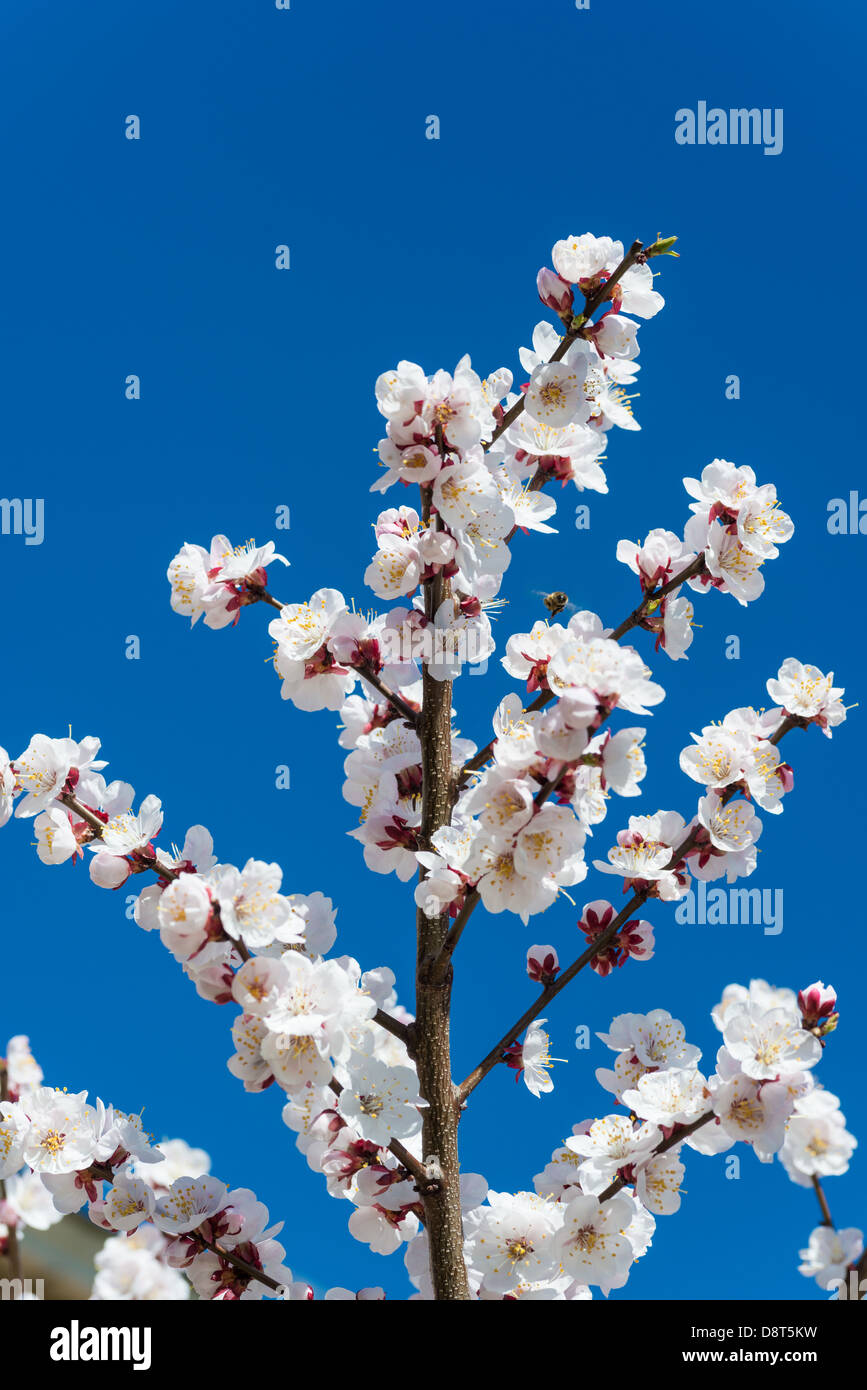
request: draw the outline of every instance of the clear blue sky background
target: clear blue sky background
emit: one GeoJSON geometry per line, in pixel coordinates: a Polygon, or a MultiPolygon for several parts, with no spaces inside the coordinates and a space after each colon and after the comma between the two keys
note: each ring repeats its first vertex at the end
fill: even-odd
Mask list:
{"type": "MultiPolygon", "coordinates": [[[[553,0],[485,5],[295,0],[285,13],[268,0],[66,4],[16,0],[2,13],[3,343],[0,492],[46,500],[44,545],[1,536],[0,741],[15,755],[35,731],[100,735],[112,774],[162,797],[171,838],[204,821],[225,860],[278,859],[289,890],[328,892],[339,906],[340,947],[368,965],[392,964],[410,1005],[414,918],[409,888],[365,872],[342,798],[335,715],[302,715],[280,701],[263,611],[245,611],[238,629],[215,634],[170,613],[164,569],[182,541],[276,536],[293,562],[273,586],[288,601],[326,583],[369,603],[361,578],[372,548],[376,375],[402,357],[449,368],[467,350],[482,373],[516,359],[540,316],[534,277],[556,238],[587,230],[624,239],[678,233],[682,259],[662,262],[666,311],[641,329],[640,434],[611,436],[608,497],[590,494],[591,531],[574,530],[575,489],[560,492],[559,535],[516,542],[501,640],[542,614],[535,590],[562,588],[613,625],[634,605],[633,577],[613,560],[616,540],[686,518],[681,478],[721,455],[776,483],[798,533],[767,571],[766,596],[747,610],[719,594],[702,601],[689,663],[653,658],[669,697],[650,723],[645,801],[615,804],[594,845],[603,852],[629,812],[671,805],[690,815],[697,790],[676,767],[687,733],[741,703],[767,704],[763,682],[789,654],[834,670],[853,702],[865,676],[859,594],[867,538],[828,536],[827,501],[864,484],[856,387],[865,296],[858,252],[865,204],[854,141],[864,112],[851,57],[864,42],[864,17],[850,4],[732,2],[723,7],[553,0]],[[676,145],[674,112],[698,103],[784,108],[784,152],[676,145]],[[291,507],[291,532],[273,532],[278,505],[291,507]],[[123,398],[127,374],[141,375],[141,401],[123,398]],[[273,268],[277,244],[291,246],[292,270],[273,268]],[[291,766],[291,791],[275,790],[275,766],[291,766]],[[129,113],[141,116],[141,141],[123,138],[129,113]],[[741,637],[741,661],[724,659],[727,635],[741,637]],[[741,400],[724,399],[728,373],[740,375],[741,400]],[[424,139],[427,115],[441,117],[441,140],[424,139]],[[125,659],[127,635],[141,637],[141,659],[125,659]]],[[[219,1176],[254,1188],[286,1226],[288,1263],[317,1286],[381,1284],[396,1298],[407,1292],[402,1263],[373,1255],[346,1235],[347,1206],[329,1199],[280,1121],[280,1091],[248,1097],[225,1069],[232,1011],[203,1003],[158,942],[125,921],[123,897],[94,889],[83,867],[43,868],[19,820],[1,834],[3,990],[0,1033],[28,1032],[50,1080],[144,1112],[153,1129],[208,1148],[219,1176]]],[[[785,889],[784,932],[765,937],[758,926],[679,928],[669,907],[656,908],[657,958],[605,980],[586,974],[550,1009],[557,1092],[537,1101],[502,1068],[475,1095],[463,1131],[463,1162],[501,1190],[525,1188],[575,1121],[609,1108],[592,1074],[611,1054],[573,1049],[575,1026],[604,1029],[615,1012],[665,1007],[681,1018],[711,1069],[718,1038],[708,1016],[725,983],[758,975],[796,988],[819,976],[838,985],[844,1019],[820,1069],[856,1132],[867,1133],[860,1034],[865,958],[860,900],[863,716],[858,710],[829,744],[816,731],[790,739],[797,784],[782,817],[767,819],[756,886],[785,889]]],[[[797,1273],[797,1252],[818,1220],[813,1196],[743,1149],[740,1181],[726,1181],[722,1161],[690,1156],[681,1215],[660,1219],[653,1247],[618,1298],[825,1297],[797,1273]]],[[[455,1068],[462,1075],[529,1000],[523,955],[532,941],[553,941],[567,961],[583,944],[564,900],[527,930],[510,916],[476,917],[457,958],[455,1068]]],[[[484,742],[495,702],[513,686],[495,662],[487,680],[461,680],[461,731],[484,742]]],[[[848,1176],[827,1183],[839,1225],[866,1223],[863,1149],[848,1176]]],[[[595,874],[578,890],[580,903],[618,888],[595,874]]]]}

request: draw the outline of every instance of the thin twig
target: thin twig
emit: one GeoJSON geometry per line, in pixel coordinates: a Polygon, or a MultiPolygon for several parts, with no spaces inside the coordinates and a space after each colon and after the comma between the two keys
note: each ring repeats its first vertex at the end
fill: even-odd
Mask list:
{"type": "MultiPolygon", "coordinates": [[[[812,1183],[822,1214],[822,1225],[836,1232],[837,1229],[832,1217],[827,1199],[819,1177],[815,1173],[812,1177],[812,1183]]],[[[857,1263],[847,1266],[850,1270],[854,1269],[857,1276],[857,1301],[863,1301],[867,1293],[862,1292],[862,1285],[867,1275],[867,1246],[857,1263]]]]}
{"type": "Polygon", "coordinates": [[[418,728],[420,716],[400,695],[390,689],[370,667],[358,667],[361,678],[374,688],[415,729],[418,728]]]}
{"type": "MultiPolygon", "coordinates": [[[[399,1140],[392,1139],[388,1145],[388,1149],[403,1167],[407,1169],[418,1184],[429,1188],[431,1180],[423,1164],[419,1162],[399,1140]]],[[[329,1083],[329,1087],[334,1094],[339,1097],[344,1087],[333,1077],[329,1083]]]]}
{"type": "Polygon", "coordinates": [[[260,590],[248,583],[247,590],[255,596],[255,600],[263,602],[279,610],[281,610],[285,605],[266,590],[260,590]]]}
{"type": "MultiPolygon", "coordinates": [[[[697,1119],[683,1126],[679,1127],[653,1150],[649,1157],[651,1159],[679,1146],[686,1138],[717,1117],[712,1110],[697,1119]]],[[[607,1201],[618,1193],[626,1184],[626,1180],[618,1175],[612,1182],[599,1196],[600,1203],[607,1201]]]]}
{"type": "Polygon", "coordinates": [[[703,553],[665,584],[648,592],[637,607],[610,635],[612,640],[618,641],[630,630],[642,622],[650,610],[651,606],[655,606],[672,591],[680,586],[687,580],[704,572],[705,560],[703,553]]]}
{"type": "Polygon", "coordinates": [[[812,1177],[812,1184],[818,1200],[822,1214],[823,1220],[822,1224],[830,1228],[835,1229],[835,1224],[831,1215],[827,1199],[818,1176],[814,1174],[812,1177]]]}
{"type": "MultiPolygon", "coordinates": [[[[93,838],[102,840],[105,824],[92,810],[82,803],[72,793],[64,793],[57,797],[59,801],[89,826],[93,833],[93,838]]],[[[170,868],[156,858],[152,864],[148,865],[158,876],[172,881],[180,877],[179,872],[170,868]]]]}
{"type": "Polygon", "coordinates": [[[250,1281],[257,1280],[275,1292],[281,1292],[284,1286],[231,1251],[224,1248],[215,1242],[210,1242],[199,1236],[195,1236],[204,1248],[228,1263],[240,1273],[248,1277],[250,1281]]]}
{"type": "MultiPolygon", "coordinates": [[[[367,665],[363,665],[356,668],[360,677],[380,693],[387,702],[411,724],[413,728],[417,727],[420,715],[402,697],[385,685],[377,674],[367,665]]],[[[257,601],[262,601],[279,610],[286,606],[265,590],[258,590],[254,587],[250,590],[255,596],[257,601]]]]}
{"type": "Polygon", "coordinates": [[[478,888],[472,888],[467,894],[463,904],[449,931],[441,950],[431,968],[431,978],[435,981],[443,977],[460,940],[471,915],[480,900],[480,894],[478,888]]]}
{"type": "MultiPolygon", "coordinates": [[[[621,928],[651,895],[650,887],[636,892],[627,904],[609,925],[557,979],[544,987],[536,1002],[527,1009],[512,1027],[468,1075],[457,1089],[461,1105],[493,1067],[501,1061],[504,1052],[586,965],[607,948],[621,928]]],[[[694,827],[674,851],[666,867],[668,871],[674,870],[697,841],[699,827],[694,827]]],[[[796,716],[787,716],[773,735],[768,741],[776,745],[790,729],[806,727],[806,721],[796,716]]],[[[736,788],[726,788],[721,798],[723,804],[732,799],[736,788]]]]}
{"type": "MultiPolygon", "coordinates": [[[[590,319],[603,302],[610,297],[610,291],[618,282],[626,271],[636,264],[643,249],[641,241],[635,241],[609,278],[585,301],[584,310],[572,323],[578,326],[570,328],[548,360],[548,365],[561,361],[572,345],[582,337],[586,337],[590,319]]],[[[482,445],[486,452],[517,419],[525,408],[525,396],[521,395],[505,414],[493,432],[490,440],[482,445]]]]}
{"type": "MultiPolygon", "coordinates": [[[[57,799],[65,806],[81,819],[91,828],[95,839],[102,840],[105,823],[71,793],[64,793],[57,799]]],[[[154,872],[159,878],[170,881],[174,881],[181,877],[180,872],[167,866],[155,857],[152,862],[144,863],[140,861],[142,868],[154,872]]],[[[250,959],[250,952],[241,938],[233,938],[224,930],[223,934],[225,939],[230,942],[244,962],[250,959]]],[[[214,903],[213,912],[219,917],[218,904],[214,903]]]]}
{"type": "Polygon", "coordinates": [[[380,1009],[377,1009],[373,1017],[373,1021],[396,1038],[408,1046],[411,1039],[411,1025],[406,1025],[380,1009]]]}
{"type": "MultiPolygon", "coordinates": [[[[657,603],[675,589],[682,585],[686,580],[703,572],[704,566],[703,555],[698,557],[665,584],[645,594],[641,602],[625,620],[610,633],[611,640],[618,641],[629,631],[644,620],[652,604],[657,603]]],[[[460,774],[460,780],[464,781],[471,772],[479,770],[492,756],[496,739],[493,739],[464,764],[460,774]]],[[[549,689],[541,691],[525,709],[525,713],[534,712],[543,708],[555,698],[555,693],[549,689]]]]}

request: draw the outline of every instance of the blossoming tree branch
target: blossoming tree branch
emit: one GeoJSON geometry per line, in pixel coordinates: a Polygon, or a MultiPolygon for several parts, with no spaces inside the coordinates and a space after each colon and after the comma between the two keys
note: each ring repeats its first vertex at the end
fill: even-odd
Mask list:
{"type": "MultiPolygon", "coordinates": [[[[160,939],[206,1001],[233,1006],[231,1071],[249,1092],[280,1086],[297,1147],[347,1209],[350,1234],[382,1256],[402,1251],[415,1298],[580,1300],[621,1287],[651,1244],[657,1218],[678,1211],[687,1152],[714,1156],[740,1143],[816,1194],[821,1219],[802,1254],[801,1271],[828,1289],[865,1270],[862,1232],[834,1226],[822,1180],[845,1171],[855,1146],[836,1099],[814,1077],[838,1016],[834,991],[819,981],[797,992],[758,981],[726,987],[712,1015],[723,1041],[709,1074],[680,1022],[661,1009],[617,1015],[603,1038],[613,1066],[597,1071],[603,1114],[580,1120],[523,1192],[503,1193],[459,1166],[460,1130],[473,1119],[469,1098],[495,1066],[512,1067],[537,1097],[552,1090],[547,1007],[585,968],[601,976],[654,954],[654,916],[687,895],[692,879],[737,881],[754,873],[764,815],[779,816],[795,779],[782,739],[814,726],[828,737],[847,715],[832,676],[790,657],[766,684],[772,709],[736,708],[689,738],[678,764],[699,793],[692,807],[630,816],[606,852],[586,853],[615,797],[639,798],[645,771],[643,718],[665,698],[648,658],[682,660],[693,640],[694,602],[716,591],[744,605],[761,597],[765,566],[794,533],[772,485],[719,458],[683,482],[690,500],[685,525],[618,542],[615,555],[638,579],[637,606],[619,621],[583,610],[558,623],[566,595],[548,596],[549,619],[508,637],[500,662],[517,687],[492,712],[492,736],[480,746],[454,732],[454,682],[495,653],[491,621],[515,545],[529,532],[550,533],[557,503],[548,485],[607,492],[602,459],[613,431],[638,429],[631,406],[640,324],[664,307],[651,263],[673,252],[674,237],[630,246],[588,234],[559,241],[537,282],[546,318],[518,354],[525,380],[516,392],[507,367],[480,379],[465,356],[451,374],[403,361],[376,381],[376,403],[385,423],[373,493],[398,492],[375,522],[377,549],[363,578],[385,611],[361,614],[334,588],[288,602],[271,590],[275,545],[185,544],[169,565],[172,609],[215,630],[237,623],[244,608],[265,605],[282,696],[300,712],[339,712],[345,801],[358,811],[357,839],[368,871],[413,883],[417,946],[413,1015],[398,1002],[394,972],[337,955],[334,905],[324,894],[284,893],[281,866],[251,858],[242,868],[218,859],[204,826],[167,840],[160,799],[104,777],[99,740],[36,736],[18,757],[0,752],[0,822],[29,818],[45,865],[87,858],[93,884],[114,891],[137,879],[136,923],[160,939]],[[553,945],[531,944],[525,966],[536,997],[496,1038],[478,1038],[479,1061],[464,1079],[454,1077],[450,1053],[452,983],[464,931],[486,931],[483,914],[514,913],[525,923],[566,903],[591,872],[621,880],[625,907],[594,896],[580,910],[585,950],[563,968],[553,945]]],[[[25,1233],[83,1209],[107,1233],[93,1290],[96,1298],[311,1299],[312,1289],[292,1276],[266,1210],[249,1188],[230,1189],[210,1173],[208,1156],[176,1139],[156,1145],[137,1117],[46,1084],[26,1038],[15,1037],[0,1068],[0,1246],[15,1269],[25,1233]]],[[[326,1299],[382,1298],[382,1290],[336,1287],[326,1299]]]]}

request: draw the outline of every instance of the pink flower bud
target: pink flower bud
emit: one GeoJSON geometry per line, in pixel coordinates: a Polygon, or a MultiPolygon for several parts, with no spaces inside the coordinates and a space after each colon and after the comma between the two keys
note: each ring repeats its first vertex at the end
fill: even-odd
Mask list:
{"type": "Polygon", "coordinates": [[[833,987],[825,986],[823,982],[817,981],[798,993],[798,1004],[801,1011],[804,1027],[813,1027],[821,1020],[827,1018],[836,1011],[836,993],[833,987]]]}
{"type": "Polygon", "coordinates": [[[571,312],[574,298],[572,286],[553,270],[543,267],[537,274],[537,288],[540,299],[545,306],[552,309],[561,315],[571,312]]]}
{"type": "Polygon", "coordinates": [[[89,871],[91,880],[98,886],[112,890],[121,887],[126,881],[131,871],[130,864],[126,858],[113,855],[105,851],[98,851],[90,861],[89,871]]]}
{"type": "Polygon", "coordinates": [[[587,332],[601,356],[608,356],[630,360],[639,354],[636,338],[639,325],[622,315],[609,311],[604,315],[587,332]]]}
{"type": "Polygon", "coordinates": [[[630,921],[619,931],[617,939],[620,946],[626,955],[645,960],[650,959],[654,953],[654,936],[652,924],[643,919],[630,921]]]}
{"type": "Polygon", "coordinates": [[[507,1066],[516,1071],[516,1082],[520,1080],[520,1076],[524,1068],[523,1057],[523,1045],[517,1042],[513,1042],[507,1047],[502,1055],[502,1060],[507,1066]]]}
{"type": "Polygon", "coordinates": [[[559,971],[559,960],[558,955],[554,947],[549,945],[533,945],[527,953],[527,974],[530,979],[543,985],[551,984],[559,971]]]}

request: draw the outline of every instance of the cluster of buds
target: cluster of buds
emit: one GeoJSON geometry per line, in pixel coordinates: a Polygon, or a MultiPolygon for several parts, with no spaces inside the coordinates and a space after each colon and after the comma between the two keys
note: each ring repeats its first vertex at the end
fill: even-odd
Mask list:
{"type": "Polygon", "coordinates": [[[798,992],[798,1006],[801,1012],[802,1027],[821,1040],[837,1029],[839,1017],[835,990],[821,981],[817,981],[798,992]]]}

